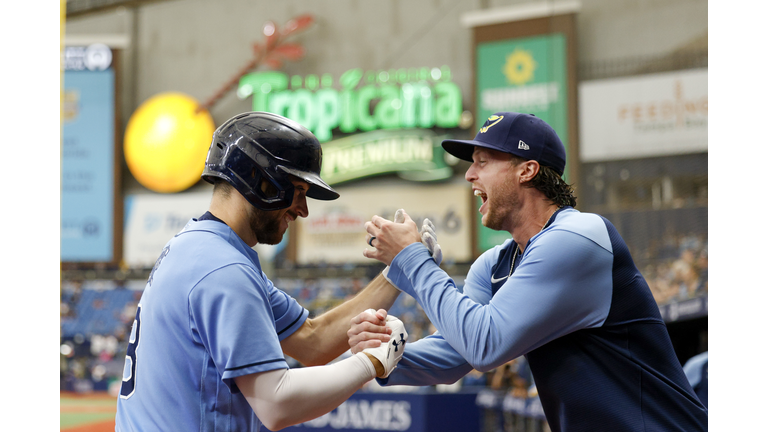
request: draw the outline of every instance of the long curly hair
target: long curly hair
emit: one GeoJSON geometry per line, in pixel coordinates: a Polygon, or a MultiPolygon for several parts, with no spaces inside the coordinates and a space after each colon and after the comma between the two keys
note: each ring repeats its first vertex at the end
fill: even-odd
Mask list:
{"type": "MultiPolygon", "coordinates": [[[[568,206],[575,207],[577,199],[575,195],[572,186],[566,183],[558,173],[551,168],[546,166],[540,165],[539,171],[533,179],[523,185],[525,187],[531,187],[536,189],[543,193],[547,199],[549,199],[559,207],[568,206]]],[[[513,163],[516,164],[527,161],[525,159],[519,158],[513,155],[513,163]]]]}

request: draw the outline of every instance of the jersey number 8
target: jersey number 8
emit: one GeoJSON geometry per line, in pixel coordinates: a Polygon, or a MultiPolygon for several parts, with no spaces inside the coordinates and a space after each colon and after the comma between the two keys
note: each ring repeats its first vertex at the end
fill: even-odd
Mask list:
{"type": "Polygon", "coordinates": [[[130,397],[135,392],[136,376],[136,363],[137,357],[136,353],[140,337],[141,315],[141,305],[138,305],[135,319],[133,324],[126,355],[123,375],[120,396],[121,398],[126,399],[130,397]]]}

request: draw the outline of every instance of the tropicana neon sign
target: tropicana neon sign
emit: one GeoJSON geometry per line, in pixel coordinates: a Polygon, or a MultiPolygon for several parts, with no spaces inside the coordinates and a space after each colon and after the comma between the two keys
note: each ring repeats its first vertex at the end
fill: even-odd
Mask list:
{"type": "Polygon", "coordinates": [[[240,79],[237,93],[241,100],[253,95],[252,106],[254,111],[267,111],[291,118],[311,130],[321,142],[329,141],[335,129],[343,133],[365,132],[379,129],[438,128],[453,128],[458,126],[462,111],[462,100],[460,88],[451,80],[449,67],[437,68],[404,69],[385,71],[366,71],[358,68],[345,71],[339,79],[340,90],[335,89],[333,79],[329,74],[290,77],[285,73],[274,71],[258,72],[245,75],[240,79]]]}

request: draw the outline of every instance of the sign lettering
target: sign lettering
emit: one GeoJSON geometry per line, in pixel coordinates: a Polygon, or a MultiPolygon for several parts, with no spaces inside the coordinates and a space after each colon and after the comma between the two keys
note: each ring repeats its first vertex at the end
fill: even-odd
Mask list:
{"type": "Polygon", "coordinates": [[[462,100],[460,88],[451,80],[449,67],[438,68],[364,72],[360,68],[347,71],[339,78],[340,89],[334,88],[333,78],[327,74],[320,77],[313,75],[288,77],[285,73],[274,71],[258,72],[245,75],[240,80],[237,94],[242,100],[252,95],[252,110],[271,112],[294,120],[311,130],[321,142],[330,141],[334,130],[344,133],[365,132],[383,129],[430,128],[453,128],[458,126],[462,111],[462,100]]]}

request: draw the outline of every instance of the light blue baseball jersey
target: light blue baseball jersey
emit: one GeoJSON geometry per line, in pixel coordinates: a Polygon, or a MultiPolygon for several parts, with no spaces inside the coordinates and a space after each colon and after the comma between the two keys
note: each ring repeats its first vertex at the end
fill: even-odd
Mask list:
{"type": "Polygon", "coordinates": [[[458,291],[449,276],[436,265],[423,245],[411,244],[392,260],[388,276],[395,285],[416,299],[440,333],[409,344],[398,366],[388,378],[378,382],[389,385],[426,385],[454,382],[473,369],[490,370],[522,355],[528,360],[549,425],[553,431],[699,431],[707,429],[707,410],[695,395],[676,356],[664,323],[646,282],[632,261],[628,248],[611,223],[599,215],[583,213],[567,206],[555,213],[553,222],[531,238],[523,254],[515,254],[516,245],[512,239],[486,252],[473,263],[465,281],[463,293],[458,291]]]}
{"type": "Polygon", "coordinates": [[[297,330],[307,318],[308,312],[287,294],[276,288],[261,270],[257,253],[241,240],[228,226],[215,220],[191,220],[182,231],[167,243],[150,274],[137,311],[127,352],[121,392],[117,402],[116,431],[259,431],[261,424],[234,381],[234,377],[288,367],[279,342],[297,330]]]}

